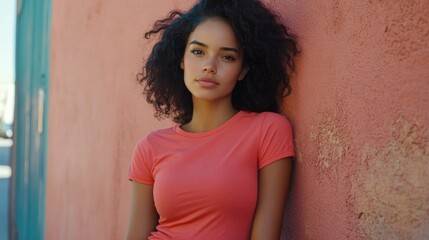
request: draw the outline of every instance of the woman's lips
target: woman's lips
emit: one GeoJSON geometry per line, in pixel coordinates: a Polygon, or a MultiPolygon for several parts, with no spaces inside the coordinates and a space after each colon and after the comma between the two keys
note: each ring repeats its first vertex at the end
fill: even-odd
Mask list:
{"type": "Polygon", "coordinates": [[[215,81],[215,80],[211,78],[203,77],[204,78],[200,78],[196,80],[197,82],[200,86],[209,88],[210,87],[214,87],[218,85],[219,85],[219,83],[215,81]]]}

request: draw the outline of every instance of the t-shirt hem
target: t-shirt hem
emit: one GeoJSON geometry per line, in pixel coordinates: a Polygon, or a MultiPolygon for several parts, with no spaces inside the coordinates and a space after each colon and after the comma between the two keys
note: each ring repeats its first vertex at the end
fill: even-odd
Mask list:
{"type": "Polygon", "coordinates": [[[294,157],[294,152],[293,151],[289,151],[281,153],[272,156],[266,159],[269,159],[261,162],[258,167],[259,170],[268,165],[279,160],[289,157],[294,157]]]}
{"type": "Polygon", "coordinates": [[[130,174],[128,178],[129,181],[134,181],[136,182],[145,184],[150,185],[154,185],[154,181],[146,179],[141,178],[134,175],[130,174]]]}

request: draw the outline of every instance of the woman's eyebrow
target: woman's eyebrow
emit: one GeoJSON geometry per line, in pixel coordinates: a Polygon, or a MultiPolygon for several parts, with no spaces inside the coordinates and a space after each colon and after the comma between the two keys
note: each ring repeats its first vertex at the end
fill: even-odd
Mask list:
{"type": "MultiPolygon", "coordinates": [[[[229,47],[222,47],[219,49],[226,51],[232,51],[238,54],[239,54],[239,53],[238,49],[229,47]]],[[[206,47],[207,49],[208,45],[198,41],[194,40],[192,41],[187,45],[195,44],[200,46],[205,47],[206,47]]]]}

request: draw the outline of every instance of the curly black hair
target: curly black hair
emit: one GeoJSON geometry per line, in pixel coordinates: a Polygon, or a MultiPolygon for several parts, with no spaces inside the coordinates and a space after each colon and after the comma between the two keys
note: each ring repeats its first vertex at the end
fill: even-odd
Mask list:
{"type": "Polygon", "coordinates": [[[294,70],[294,58],[299,52],[295,38],[280,21],[278,16],[268,9],[264,4],[257,0],[200,0],[188,12],[173,11],[165,18],[155,22],[152,29],[144,34],[147,40],[153,35],[160,33],[162,37],[154,46],[143,68],[142,72],[137,75],[137,79],[144,87],[144,92],[147,102],[153,105],[155,109],[155,117],[159,118],[172,117],[176,123],[185,124],[191,120],[193,111],[192,97],[184,83],[184,73],[180,66],[189,36],[198,24],[209,18],[220,18],[227,22],[233,30],[239,43],[240,50],[243,54],[243,66],[250,68],[243,81],[238,81],[232,93],[232,104],[235,109],[256,112],[279,112],[279,101],[291,91],[289,84],[290,75],[294,70]]]}

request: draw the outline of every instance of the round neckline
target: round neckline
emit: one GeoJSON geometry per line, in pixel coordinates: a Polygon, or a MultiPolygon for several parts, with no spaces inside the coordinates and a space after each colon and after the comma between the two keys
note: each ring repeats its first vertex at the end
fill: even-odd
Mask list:
{"type": "Polygon", "coordinates": [[[177,134],[187,137],[197,138],[202,137],[208,136],[218,132],[224,129],[238,121],[240,117],[244,114],[244,111],[239,111],[233,116],[229,119],[217,127],[208,131],[200,132],[194,133],[196,132],[188,132],[182,129],[180,124],[175,125],[173,129],[177,134]]]}

